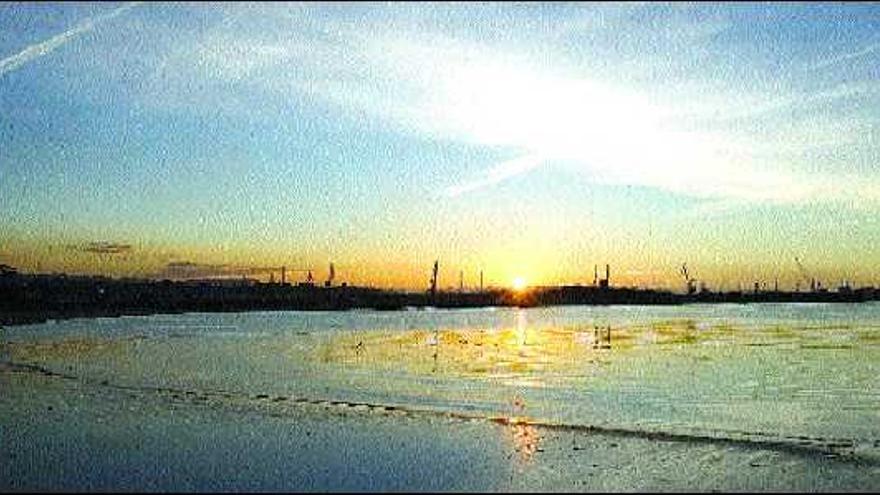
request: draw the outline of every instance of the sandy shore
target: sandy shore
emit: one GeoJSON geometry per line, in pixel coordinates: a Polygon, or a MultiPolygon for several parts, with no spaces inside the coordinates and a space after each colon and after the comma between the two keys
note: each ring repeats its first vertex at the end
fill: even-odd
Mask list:
{"type": "Polygon", "coordinates": [[[480,491],[768,491],[872,491],[880,487],[880,466],[861,459],[807,450],[796,451],[751,445],[650,438],[462,418],[360,405],[298,403],[283,397],[237,397],[180,391],[128,389],[6,366],[0,373],[0,491],[66,490],[179,491],[397,491],[401,490],[480,491]]]}

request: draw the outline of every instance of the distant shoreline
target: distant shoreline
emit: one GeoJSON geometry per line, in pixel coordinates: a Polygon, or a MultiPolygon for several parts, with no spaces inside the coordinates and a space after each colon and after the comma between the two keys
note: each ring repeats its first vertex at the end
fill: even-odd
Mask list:
{"type": "Polygon", "coordinates": [[[587,286],[536,287],[523,291],[496,289],[477,292],[471,291],[408,292],[349,286],[323,287],[311,284],[242,283],[238,281],[213,281],[183,282],[111,279],[96,277],[70,277],[63,275],[7,275],[0,277],[0,325],[11,326],[66,319],[208,312],[286,311],[342,311],[354,309],[393,310],[431,307],[441,309],[492,307],[540,307],[564,305],[653,305],[787,303],[850,303],[880,300],[880,291],[872,287],[832,291],[788,292],[782,291],[718,292],[704,291],[685,294],[646,289],[587,286]]]}

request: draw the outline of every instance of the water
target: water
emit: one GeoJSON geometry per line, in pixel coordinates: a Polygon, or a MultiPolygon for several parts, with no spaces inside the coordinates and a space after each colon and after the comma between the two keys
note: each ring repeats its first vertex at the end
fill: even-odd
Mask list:
{"type": "Polygon", "coordinates": [[[0,360],[33,364],[90,381],[137,388],[163,387],[185,390],[377,404],[494,418],[523,418],[536,423],[628,431],[848,449],[863,456],[880,457],[880,303],[852,304],[795,304],[514,308],[393,311],[216,313],[81,319],[7,328],[0,335],[0,360]]]}

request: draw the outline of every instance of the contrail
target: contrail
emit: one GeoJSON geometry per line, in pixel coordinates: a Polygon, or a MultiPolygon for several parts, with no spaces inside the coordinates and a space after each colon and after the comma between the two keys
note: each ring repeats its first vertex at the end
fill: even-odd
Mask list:
{"type": "Polygon", "coordinates": [[[445,190],[445,194],[449,197],[456,197],[464,193],[484,188],[513,177],[527,172],[541,166],[547,162],[545,158],[539,155],[531,154],[501,163],[488,170],[482,178],[468,183],[463,183],[450,187],[445,190]]]}
{"type": "Polygon", "coordinates": [[[880,49],[880,43],[875,43],[857,51],[836,56],[815,64],[811,68],[814,70],[822,69],[846,61],[868,55],[877,51],[880,49]]]}
{"type": "Polygon", "coordinates": [[[87,32],[93,31],[96,25],[111,19],[138,5],[143,2],[130,2],[104,15],[86,19],[67,31],[61,33],[41,42],[29,46],[20,52],[0,61],[0,76],[17,69],[27,63],[48,54],[72,39],[87,32]]]}

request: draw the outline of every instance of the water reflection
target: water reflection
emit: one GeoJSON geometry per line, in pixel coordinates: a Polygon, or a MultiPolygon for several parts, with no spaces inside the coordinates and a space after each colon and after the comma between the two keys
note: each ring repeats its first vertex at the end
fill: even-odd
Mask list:
{"type": "MultiPolygon", "coordinates": [[[[403,331],[377,330],[355,334],[338,334],[288,360],[315,359],[347,370],[374,376],[372,384],[382,383],[386,375],[420,384],[420,376],[430,374],[450,389],[427,388],[432,396],[454,396],[456,400],[481,404],[505,400],[503,396],[480,395],[483,387],[510,387],[529,397],[531,408],[544,414],[575,415],[578,408],[589,411],[629,406],[612,414],[616,422],[623,416],[641,419],[643,414],[662,419],[681,410],[716,423],[720,409],[738,411],[723,413],[736,418],[753,403],[775,401],[779,393],[789,398],[772,413],[765,403],[755,421],[776,425],[771,418],[791,417],[794,399],[804,409],[799,391],[817,389],[837,398],[839,382],[849,374],[874,393],[876,386],[868,379],[874,369],[871,347],[880,348],[878,327],[832,328],[805,321],[793,326],[780,323],[745,325],[723,320],[656,319],[615,326],[603,320],[552,326],[530,311],[517,311],[504,327],[419,329],[403,331]],[[742,386],[760,376],[758,384],[740,391],[742,386]],[[550,403],[565,395],[565,405],[550,403]],[[857,360],[846,355],[861,352],[857,360]]],[[[527,456],[532,432],[524,422],[510,422],[527,456]]]]}
{"type": "Polygon", "coordinates": [[[611,350],[611,329],[610,325],[603,329],[598,326],[594,325],[593,332],[583,331],[574,332],[573,336],[574,342],[581,345],[587,346],[595,350],[611,350]]]}
{"type": "Polygon", "coordinates": [[[431,372],[436,374],[437,368],[439,348],[439,342],[438,333],[436,330],[428,341],[428,345],[432,346],[433,350],[432,358],[433,364],[431,372]]]}
{"type": "MultiPolygon", "coordinates": [[[[527,314],[523,311],[517,315],[514,326],[500,329],[467,329],[417,330],[406,332],[385,332],[379,331],[352,336],[340,335],[318,347],[311,357],[327,363],[355,364],[372,368],[419,373],[437,373],[492,377],[532,382],[546,374],[569,374],[573,371],[597,363],[601,355],[612,350],[610,326],[602,328],[594,326],[588,330],[581,327],[533,328],[526,319],[527,314]]],[[[631,335],[622,330],[616,331],[614,349],[619,352],[631,347],[634,342],[631,335]]]]}
{"type": "MultiPolygon", "coordinates": [[[[793,316],[779,312],[787,308],[760,306],[739,309],[718,305],[692,318],[693,308],[638,309],[638,314],[613,319],[591,308],[525,310],[494,315],[493,325],[475,324],[470,313],[419,314],[408,318],[434,317],[437,322],[416,328],[393,326],[371,314],[351,316],[351,326],[325,331],[299,332],[299,314],[272,324],[292,326],[268,331],[263,317],[236,315],[234,322],[253,317],[247,340],[221,332],[177,336],[155,328],[155,321],[147,319],[118,336],[92,335],[81,328],[94,322],[77,323],[64,332],[40,326],[14,341],[8,329],[3,332],[4,359],[71,373],[96,382],[101,380],[244,391],[251,395],[268,393],[460,409],[504,416],[502,433],[520,458],[527,460],[540,451],[538,431],[509,406],[514,392],[528,400],[530,417],[571,423],[711,431],[779,432],[784,435],[877,439],[877,413],[880,396],[880,306],[848,307],[832,318],[826,314],[834,309],[812,306],[793,316]]],[[[626,313],[626,307],[606,310],[626,313]]]]}
{"type": "Polygon", "coordinates": [[[536,427],[525,422],[519,421],[511,423],[510,427],[514,444],[514,450],[518,453],[519,457],[522,461],[530,461],[535,453],[538,451],[538,445],[540,438],[536,427]]]}
{"type": "Polygon", "coordinates": [[[518,396],[513,399],[514,413],[516,414],[507,419],[508,427],[508,433],[512,442],[512,446],[520,461],[527,462],[539,451],[540,436],[536,427],[528,422],[524,416],[525,408],[525,401],[522,397],[518,396]]]}
{"type": "Polygon", "coordinates": [[[528,344],[526,344],[527,332],[527,326],[526,311],[522,309],[519,309],[516,315],[516,326],[517,342],[519,346],[524,346],[528,344]]]}
{"type": "Polygon", "coordinates": [[[600,330],[597,326],[594,330],[595,339],[593,348],[597,350],[611,350],[611,328],[609,325],[604,331],[600,330]]]}

